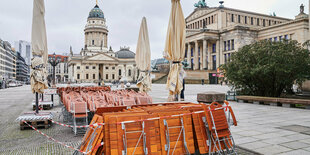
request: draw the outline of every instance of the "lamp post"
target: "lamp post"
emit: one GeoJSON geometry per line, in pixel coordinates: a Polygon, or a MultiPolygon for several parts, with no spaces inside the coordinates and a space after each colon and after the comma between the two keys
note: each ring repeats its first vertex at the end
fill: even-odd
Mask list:
{"type": "Polygon", "coordinates": [[[61,62],[57,60],[56,59],[56,54],[54,53],[52,58],[47,61],[51,64],[51,65],[53,68],[52,78],[53,77],[52,81],[53,79],[52,84],[54,86],[56,84],[55,79],[56,74],[55,76],[56,72],[55,74],[55,67],[61,62]]]}
{"type": "MultiPolygon", "coordinates": [[[[52,87],[56,85],[55,78],[56,77],[55,68],[55,67],[61,62],[56,59],[56,54],[54,53],[52,58],[47,61],[51,64],[51,65],[53,68],[53,73],[52,74],[53,78],[52,87]]],[[[52,103],[53,101],[53,95],[52,93],[51,97],[52,103]]],[[[42,95],[42,99],[43,101],[43,97],[42,95]]]]}

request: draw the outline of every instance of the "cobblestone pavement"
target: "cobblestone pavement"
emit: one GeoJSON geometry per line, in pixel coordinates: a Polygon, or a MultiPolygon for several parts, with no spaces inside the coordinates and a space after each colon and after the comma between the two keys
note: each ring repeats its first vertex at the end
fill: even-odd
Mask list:
{"type": "MultiPolygon", "coordinates": [[[[310,154],[310,111],[301,109],[274,107],[263,105],[256,105],[252,104],[231,102],[232,108],[234,109],[238,122],[238,126],[231,129],[237,145],[242,148],[238,148],[239,154],[255,154],[248,151],[246,149],[255,151],[262,154],[292,154],[296,155],[303,154],[310,154]]],[[[24,86],[10,89],[0,90],[0,154],[72,154],[72,150],[65,148],[58,144],[55,144],[32,130],[25,130],[21,131],[19,128],[19,122],[14,121],[21,113],[32,111],[31,103],[35,96],[30,91],[30,86],[24,86]]],[[[49,129],[40,130],[56,139],[66,143],[67,144],[76,147],[81,143],[82,136],[74,136],[71,129],[56,125],[54,125],[49,129]]],[[[185,93],[186,97],[186,101],[196,102],[196,94],[201,92],[212,91],[225,92],[229,90],[227,86],[211,85],[187,85],[185,93]]],[[[165,85],[155,84],[151,93],[154,102],[165,102],[169,92],[165,89],[165,85]]],[[[62,107],[56,103],[54,108],[51,110],[55,115],[54,119],[58,121],[62,119],[58,117],[62,107]]]]}
{"type": "MultiPolygon", "coordinates": [[[[32,130],[20,130],[19,122],[15,121],[18,116],[23,113],[32,111],[32,101],[34,97],[30,90],[30,86],[22,86],[24,87],[19,87],[0,90],[0,154],[19,154],[23,155],[50,154],[54,154],[71,155],[73,151],[58,144],[56,144],[48,140],[44,137],[36,132],[32,130]]],[[[76,148],[81,142],[83,136],[76,136],[72,133],[71,129],[56,125],[54,125],[48,129],[41,129],[41,131],[54,138],[58,140],[76,148]]],[[[52,111],[54,115],[54,120],[59,121],[59,117],[61,110],[62,106],[58,105],[57,100],[55,106],[51,111],[52,111]]]]}

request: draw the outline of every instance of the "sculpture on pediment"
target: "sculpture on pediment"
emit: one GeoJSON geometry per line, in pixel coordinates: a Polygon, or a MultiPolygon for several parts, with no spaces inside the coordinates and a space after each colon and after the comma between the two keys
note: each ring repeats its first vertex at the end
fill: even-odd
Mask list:
{"type": "Polygon", "coordinates": [[[205,1],[206,0],[199,0],[199,2],[194,4],[195,7],[199,8],[203,8],[207,7],[207,5],[205,1]]]}

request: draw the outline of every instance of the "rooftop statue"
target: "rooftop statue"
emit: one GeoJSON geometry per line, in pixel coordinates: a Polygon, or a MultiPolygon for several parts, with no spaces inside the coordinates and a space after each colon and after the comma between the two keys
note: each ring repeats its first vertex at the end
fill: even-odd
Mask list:
{"type": "Polygon", "coordinates": [[[305,5],[301,4],[300,9],[300,14],[304,14],[304,6],[305,5]]]}
{"type": "Polygon", "coordinates": [[[198,8],[202,8],[207,7],[207,5],[205,1],[206,0],[199,0],[199,2],[194,4],[194,6],[198,8]]]}

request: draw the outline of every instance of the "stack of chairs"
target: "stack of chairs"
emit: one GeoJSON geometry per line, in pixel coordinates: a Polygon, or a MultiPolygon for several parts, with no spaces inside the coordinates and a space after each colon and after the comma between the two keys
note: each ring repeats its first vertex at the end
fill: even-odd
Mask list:
{"type": "Polygon", "coordinates": [[[226,114],[231,116],[233,121],[231,125],[238,125],[231,107],[223,108],[219,103],[213,103],[210,105],[187,103],[165,103],[161,104],[137,105],[129,106],[123,106],[111,108],[101,108],[97,111],[91,124],[98,123],[106,123],[101,127],[90,127],[85,135],[80,149],[83,151],[92,151],[91,154],[111,154],[115,155],[132,154],[165,154],[169,155],[174,154],[192,154],[196,153],[205,154],[236,154],[234,142],[230,130],[230,119],[226,118],[226,114]],[[99,144],[104,144],[97,148],[99,144]],[[97,149],[92,150],[93,147],[97,149]]]}
{"type": "MultiPolygon", "coordinates": [[[[82,126],[87,125],[92,119],[94,114],[98,109],[103,108],[107,108],[123,106],[129,106],[141,104],[148,104],[152,103],[151,97],[145,93],[139,93],[132,91],[123,90],[113,91],[108,87],[67,87],[65,88],[58,88],[57,90],[64,107],[62,111],[64,117],[63,118],[64,122],[68,122],[75,126],[82,126]]],[[[74,128],[73,130],[75,134],[80,134],[85,133],[86,128],[79,128],[81,129],[74,128]]]]}

